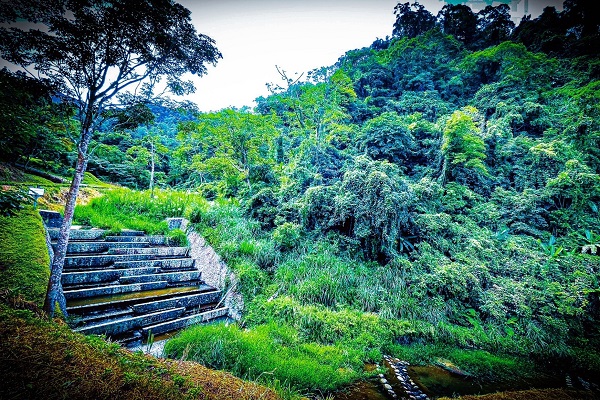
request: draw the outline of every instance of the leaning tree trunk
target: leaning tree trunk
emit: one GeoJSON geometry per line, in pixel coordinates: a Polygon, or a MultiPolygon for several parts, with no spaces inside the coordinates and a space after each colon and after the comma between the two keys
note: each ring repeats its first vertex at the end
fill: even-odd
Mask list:
{"type": "Polygon", "coordinates": [[[82,132],[81,140],[78,146],[78,156],[75,169],[75,173],[72,181],[65,206],[63,222],[60,229],[54,259],[50,268],[50,275],[43,309],[48,314],[51,319],[54,315],[57,301],[61,311],[65,317],[67,317],[66,302],[61,282],[62,274],[66,255],[70,229],[71,227],[79,189],[87,166],[88,158],[88,148],[93,131],[89,128],[82,132]]]}

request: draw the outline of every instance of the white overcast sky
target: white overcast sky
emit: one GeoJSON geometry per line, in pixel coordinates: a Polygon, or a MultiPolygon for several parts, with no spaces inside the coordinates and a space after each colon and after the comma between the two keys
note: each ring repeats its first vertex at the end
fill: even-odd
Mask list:
{"type": "MultiPolygon", "coordinates": [[[[319,67],[333,65],[346,51],[368,46],[376,39],[390,36],[395,18],[393,12],[395,4],[409,1],[385,0],[178,0],[181,4],[192,11],[192,19],[198,31],[213,38],[223,57],[215,67],[209,67],[208,74],[199,79],[193,78],[198,91],[188,98],[196,103],[201,111],[214,111],[231,106],[237,107],[252,106],[255,98],[268,94],[265,84],[269,82],[280,83],[280,78],[276,70],[276,65],[292,74],[305,72],[319,67]]],[[[562,11],[562,0],[528,0],[528,13],[535,17],[549,4],[562,11]]],[[[423,0],[419,2],[435,15],[446,4],[441,0],[423,0]]],[[[513,16],[523,16],[525,0],[512,0],[513,16]]]]}

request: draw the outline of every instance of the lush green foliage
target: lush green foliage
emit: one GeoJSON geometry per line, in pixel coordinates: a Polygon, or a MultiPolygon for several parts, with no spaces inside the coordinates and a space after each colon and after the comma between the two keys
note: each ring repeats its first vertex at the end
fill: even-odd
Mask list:
{"type": "Polygon", "coordinates": [[[158,186],[171,185],[200,192],[209,202],[194,195],[159,191],[155,199],[146,192],[113,191],[77,211],[78,222],[117,230],[126,227],[161,233],[166,227],[159,222],[170,216],[187,216],[234,271],[246,305],[242,326],[197,327],[171,342],[173,354],[180,355],[193,346],[193,358],[252,378],[273,376],[301,391],[332,388],[360,375],[360,362],[378,359],[384,351],[417,362],[432,362],[441,357],[483,378],[498,379],[532,369],[530,362],[556,362],[593,373],[599,372],[600,324],[600,235],[600,124],[598,55],[592,44],[598,42],[598,23],[585,2],[566,1],[562,14],[547,8],[538,19],[526,19],[514,30],[506,5],[487,7],[476,14],[463,6],[446,5],[436,19],[419,5],[398,4],[393,38],[375,41],[372,46],[345,53],[335,65],[310,72],[305,79],[292,79],[280,69],[283,85],[270,84],[271,95],[257,99],[256,109],[229,109],[192,116],[156,108],[157,121],[137,130],[108,126],[92,163],[100,175],[143,189],[149,184],[148,164],[154,164],[158,186]],[[292,358],[300,367],[286,375],[282,362],[292,358]]]}
{"type": "MultiPolygon", "coordinates": [[[[530,52],[525,45],[498,40],[506,37],[505,8],[485,10],[478,16],[479,44],[464,46],[461,37],[449,37],[437,29],[374,43],[372,47],[349,52],[333,67],[314,71],[306,82],[293,81],[282,71],[285,87],[272,86],[273,95],[258,99],[257,110],[228,110],[202,117],[214,126],[246,115],[264,148],[254,163],[262,165],[258,180],[236,158],[210,149],[211,140],[226,140],[222,133],[206,128],[206,121],[189,127],[199,140],[187,140],[203,162],[190,167],[190,174],[204,174],[200,185],[216,202],[195,212],[194,223],[240,277],[239,287],[246,301],[245,324],[253,331],[275,324],[294,330],[302,343],[349,348],[363,361],[376,359],[384,351],[418,362],[434,362],[440,356],[481,377],[494,380],[508,375],[525,377],[532,368],[518,357],[532,357],[533,361],[557,360],[596,372],[595,362],[587,363],[578,358],[584,348],[596,359],[599,283],[598,234],[600,194],[598,141],[597,74],[577,63],[530,52]],[[237,172],[213,174],[208,166],[217,162],[221,165],[238,165],[237,172]]],[[[446,7],[447,30],[455,17],[446,7]]],[[[398,13],[412,12],[410,8],[399,7],[398,13]]],[[[252,143],[252,133],[241,142],[252,143]]],[[[207,357],[205,348],[196,357],[207,357]]]]}

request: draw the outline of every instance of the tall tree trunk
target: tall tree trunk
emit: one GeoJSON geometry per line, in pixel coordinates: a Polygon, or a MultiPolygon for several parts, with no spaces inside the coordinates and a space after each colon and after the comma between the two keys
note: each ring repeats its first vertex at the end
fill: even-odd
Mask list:
{"type": "Polygon", "coordinates": [[[152,198],[153,196],[154,183],[155,165],[155,161],[154,159],[155,155],[155,151],[154,144],[151,140],[150,144],[151,146],[151,167],[150,184],[149,188],[151,193],[152,198]]]}
{"type": "Polygon", "coordinates": [[[43,309],[52,319],[54,315],[57,301],[61,311],[65,317],[67,317],[66,302],[61,282],[62,274],[66,255],[70,229],[72,224],[73,216],[80,185],[83,179],[88,160],[88,148],[92,135],[92,128],[85,128],[82,134],[80,143],[78,146],[78,156],[75,169],[75,173],[71,184],[67,200],[65,205],[63,222],[60,229],[55,254],[50,269],[50,275],[43,309]]]}

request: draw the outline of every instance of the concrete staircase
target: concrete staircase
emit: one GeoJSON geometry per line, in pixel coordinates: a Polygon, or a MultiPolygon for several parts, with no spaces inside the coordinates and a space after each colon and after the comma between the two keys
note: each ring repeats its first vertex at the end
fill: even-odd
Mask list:
{"type": "MultiPolygon", "coordinates": [[[[218,306],[222,292],[204,283],[193,259],[189,255],[189,248],[168,246],[164,236],[149,236],[140,231],[123,230],[119,235],[107,235],[106,231],[98,229],[71,229],[62,280],[69,315],[74,317],[74,330],[87,334],[101,334],[128,345],[137,345],[151,334],[157,336],[184,328],[189,325],[227,317],[229,309],[218,306]]],[[[52,243],[55,248],[58,235],[58,228],[47,228],[52,243]]]]}

